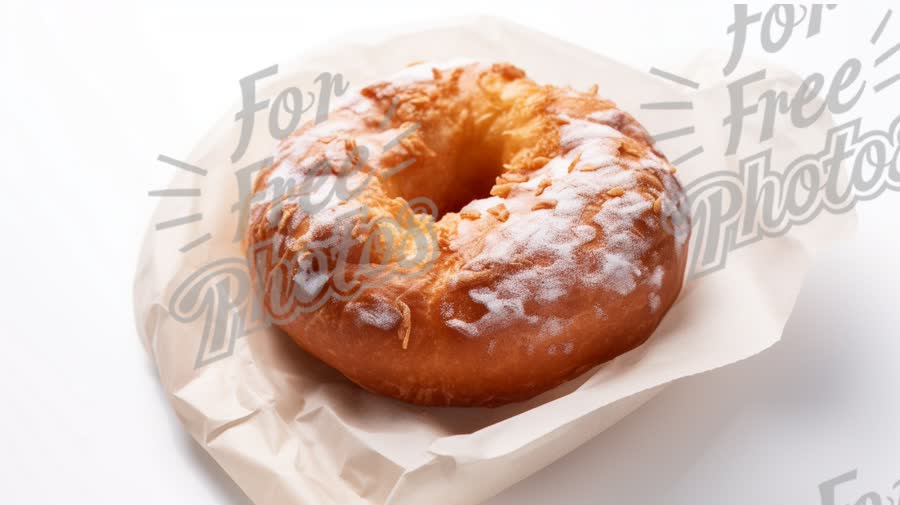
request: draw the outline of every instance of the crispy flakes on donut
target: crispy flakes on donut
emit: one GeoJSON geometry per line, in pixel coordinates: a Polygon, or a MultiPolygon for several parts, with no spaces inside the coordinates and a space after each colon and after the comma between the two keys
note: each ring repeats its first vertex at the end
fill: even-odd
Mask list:
{"type": "Polygon", "coordinates": [[[519,183],[528,181],[528,176],[523,174],[511,172],[508,172],[496,178],[497,183],[500,184],[507,182],[519,183]]]}
{"type": "Polygon", "coordinates": [[[407,349],[411,331],[411,312],[409,306],[403,302],[398,300],[397,304],[401,312],[401,323],[398,331],[398,335],[402,343],[402,349],[406,350],[407,349]]]}
{"type": "Polygon", "coordinates": [[[551,159],[547,157],[542,156],[538,156],[533,159],[530,165],[530,169],[537,169],[542,167],[548,163],[551,159]]]}
{"type": "Polygon", "coordinates": [[[541,196],[544,191],[544,190],[552,185],[552,183],[550,179],[542,179],[538,184],[538,185],[535,192],[535,196],[541,196]]]}
{"type": "Polygon", "coordinates": [[[499,221],[504,222],[508,220],[510,214],[504,204],[500,204],[487,210],[487,212],[498,219],[499,221]]]}
{"type": "Polygon", "coordinates": [[[502,198],[507,197],[515,186],[515,184],[499,184],[494,186],[491,190],[490,194],[493,196],[498,196],[502,198]]]}
{"type": "Polygon", "coordinates": [[[540,200],[530,209],[534,211],[545,209],[552,209],[556,207],[558,202],[555,200],[540,200]]]}
{"type": "Polygon", "coordinates": [[[567,169],[569,173],[573,172],[576,167],[578,164],[581,158],[582,153],[579,152],[569,165],[567,169]]]}

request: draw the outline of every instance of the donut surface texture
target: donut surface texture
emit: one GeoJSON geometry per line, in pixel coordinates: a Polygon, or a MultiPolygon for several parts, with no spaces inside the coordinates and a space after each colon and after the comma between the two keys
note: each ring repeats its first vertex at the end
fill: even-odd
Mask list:
{"type": "Polygon", "coordinates": [[[262,170],[255,181],[244,245],[266,314],[300,346],[365,389],[416,404],[442,406],[492,406],[529,399],[645,343],[678,296],[684,277],[690,225],[684,193],[672,167],[635,119],[595,93],[537,84],[512,64],[465,64],[438,66],[415,64],[387,80],[347,93],[325,121],[306,124],[280,142],[272,165],[262,170]]]}

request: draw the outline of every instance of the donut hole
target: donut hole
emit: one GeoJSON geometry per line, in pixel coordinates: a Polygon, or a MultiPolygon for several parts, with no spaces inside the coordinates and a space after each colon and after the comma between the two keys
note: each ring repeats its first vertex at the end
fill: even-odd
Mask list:
{"type": "Polygon", "coordinates": [[[438,211],[437,220],[449,213],[458,212],[472,201],[489,197],[498,176],[504,173],[503,138],[484,129],[473,128],[470,124],[465,124],[454,136],[448,137],[445,144],[429,135],[435,141],[429,145],[437,156],[418,161],[405,170],[401,177],[391,178],[387,186],[388,193],[394,197],[400,197],[408,201],[423,197],[431,199],[438,211]]]}
{"type": "Polygon", "coordinates": [[[489,197],[496,180],[504,171],[500,149],[493,149],[467,143],[455,159],[456,173],[456,180],[442,193],[440,202],[436,202],[439,210],[439,219],[447,213],[458,212],[472,201],[489,197]]]}

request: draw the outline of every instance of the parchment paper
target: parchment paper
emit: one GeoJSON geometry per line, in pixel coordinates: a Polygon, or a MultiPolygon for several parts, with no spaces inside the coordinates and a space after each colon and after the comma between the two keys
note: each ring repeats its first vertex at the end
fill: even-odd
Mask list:
{"type": "MultiPolygon", "coordinates": [[[[266,329],[237,340],[233,355],[198,369],[194,367],[204,321],[180,322],[168,310],[173,291],[194,272],[215,259],[241,256],[234,239],[237,216],[230,207],[239,199],[233,171],[272,152],[275,142],[264,129],[261,114],[245,160],[234,166],[229,158],[237,143],[240,126],[234,119],[237,102],[185,161],[209,171],[205,177],[179,169],[171,188],[202,188],[202,198],[163,198],[153,224],[200,212],[203,220],[163,230],[149,228],[135,281],[135,308],[139,331],[174,408],[187,430],[215,459],[256,504],[476,504],[546,466],[624,418],[673,380],[731,364],[763,351],[779,339],[814,251],[853,229],[853,215],[824,216],[779,238],[766,239],[731,254],[724,270],[688,282],[681,297],[647,344],[531,402],[494,409],[439,409],[415,407],[366,393],[301,351],[276,329],[266,329]],[[178,248],[208,232],[213,236],[209,242],[182,254],[178,248]]],[[[679,167],[679,176],[685,184],[712,170],[737,170],[735,159],[723,156],[726,134],[722,126],[729,101],[720,76],[707,63],[686,74],[704,84],[700,91],[685,88],[536,32],[496,19],[457,20],[425,31],[374,35],[366,45],[337,44],[280,68],[259,97],[271,97],[290,85],[309,90],[315,77],[323,71],[340,72],[354,85],[392,74],[413,60],[441,61],[461,57],[484,61],[509,61],[526,70],[535,81],[586,89],[596,81],[602,93],[638,117],[652,134],[695,125],[695,135],[658,144],[673,159],[702,144],[706,153],[679,167]],[[642,111],[640,103],[693,99],[693,111],[642,111]]],[[[829,117],[805,130],[782,134],[775,140],[776,156],[785,160],[820,150],[829,117]]],[[[769,81],[795,82],[797,78],[775,71],[769,81]]]]}

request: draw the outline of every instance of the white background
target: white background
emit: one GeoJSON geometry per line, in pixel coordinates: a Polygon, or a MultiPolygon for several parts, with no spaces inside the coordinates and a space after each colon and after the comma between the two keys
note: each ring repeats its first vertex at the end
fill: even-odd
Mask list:
{"type": "MultiPolygon", "coordinates": [[[[139,343],[132,318],[131,283],[141,239],[155,203],[146,192],[165,187],[174,170],[154,161],[159,152],[181,158],[237,97],[240,77],[375,24],[408,23],[452,15],[486,13],[503,16],[642,68],[690,58],[705,47],[729,48],[730,5],[718,2],[542,2],[487,5],[486,1],[423,2],[241,2],[242,7],[209,3],[154,2],[142,7],[122,3],[6,2],[0,8],[0,153],[2,306],[0,320],[0,502],[15,504],[247,504],[248,500],[178,425],[156,382],[155,372],[139,343]]],[[[781,343],[764,354],[735,366],[678,382],[626,420],[562,460],[492,500],[492,504],[818,504],[819,483],[858,468],[858,480],[838,487],[838,504],[851,504],[868,491],[899,496],[891,487],[900,477],[900,361],[898,289],[900,282],[900,194],[888,193],[857,207],[861,225],[856,239],[821,255],[807,281],[781,343]]],[[[774,58],[802,75],[818,70],[829,75],[840,61],[854,55],[867,62],[900,40],[900,12],[896,14],[877,49],[868,42],[889,3],[853,2],[826,13],[823,35],[797,43],[774,58]]],[[[900,86],[856,108],[870,127],[885,128],[900,108],[900,86]]],[[[900,55],[872,75],[875,82],[900,71],[900,55]]],[[[750,38],[747,51],[762,57],[758,39],[750,38]]]]}

